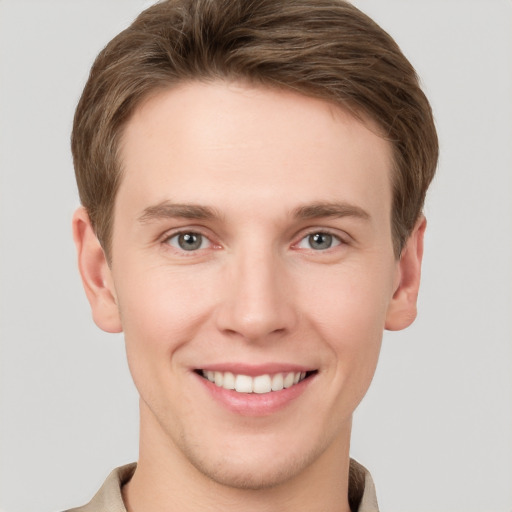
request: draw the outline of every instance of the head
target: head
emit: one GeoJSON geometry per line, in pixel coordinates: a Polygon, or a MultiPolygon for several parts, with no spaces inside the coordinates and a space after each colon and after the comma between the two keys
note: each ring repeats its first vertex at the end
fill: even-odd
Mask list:
{"type": "Polygon", "coordinates": [[[429,104],[419,85],[415,71],[392,38],[369,18],[348,2],[341,0],[308,0],[247,2],[243,0],[172,0],[156,4],[139,15],[132,25],[112,40],[96,59],[75,114],[72,141],[72,150],[80,197],[106,254],[110,257],[114,205],[118,188],[123,178],[119,147],[126,124],[139,105],[156,91],[173,88],[183,82],[223,80],[236,81],[293,91],[338,105],[359,118],[371,119],[382,137],[391,142],[393,148],[392,191],[392,233],[394,250],[397,258],[422,211],[426,192],[435,172],[438,153],[437,137],[429,104]]]}
{"type": "Polygon", "coordinates": [[[171,452],[165,463],[174,464],[173,475],[198,474],[231,488],[267,489],[316,473],[319,486],[328,468],[347,458],[351,415],[369,386],[377,362],[383,329],[402,329],[414,320],[425,224],[420,211],[436,163],[437,147],[431,112],[413,69],[390,37],[350,4],[336,0],[304,1],[178,0],[159,3],[142,13],[132,25],[107,45],[96,61],[74,117],[73,152],[83,209],[76,214],[74,224],[81,271],[96,323],[106,331],[124,331],[129,365],[141,398],[141,459],[156,460],[171,452]]]}

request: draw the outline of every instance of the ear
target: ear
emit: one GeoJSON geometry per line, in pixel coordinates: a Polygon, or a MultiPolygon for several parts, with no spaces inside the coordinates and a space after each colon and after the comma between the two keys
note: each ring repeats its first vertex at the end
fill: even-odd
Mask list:
{"type": "Polygon", "coordinates": [[[386,319],[385,328],[389,330],[400,330],[406,328],[415,320],[417,313],[417,300],[420,282],[424,234],[426,227],[426,219],[422,214],[408,239],[400,257],[397,270],[397,283],[396,288],[388,308],[386,319]]]}
{"type": "Polygon", "coordinates": [[[122,331],[122,328],[115,290],[111,273],[105,254],[94,232],[87,211],[81,206],[74,214],[72,223],[73,235],[78,257],[78,265],[86,295],[90,304],[94,321],[98,327],[107,332],[117,333],[122,331]]]}

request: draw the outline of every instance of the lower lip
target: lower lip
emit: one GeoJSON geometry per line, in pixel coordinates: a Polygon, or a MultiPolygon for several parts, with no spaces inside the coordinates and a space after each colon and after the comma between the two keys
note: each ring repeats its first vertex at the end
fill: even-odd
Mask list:
{"type": "Polygon", "coordinates": [[[196,374],[196,376],[203,384],[207,390],[216,401],[220,403],[230,411],[243,416],[266,416],[277,412],[283,409],[305,392],[305,391],[316,375],[311,375],[293,386],[277,391],[272,391],[268,393],[240,393],[233,390],[228,390],[216,385],[203,377],[196,374]]]}

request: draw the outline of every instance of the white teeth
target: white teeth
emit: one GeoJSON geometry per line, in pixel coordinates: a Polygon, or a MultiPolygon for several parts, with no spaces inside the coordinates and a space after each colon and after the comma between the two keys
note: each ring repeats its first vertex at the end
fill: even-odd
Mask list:
{"type": "Polygon", "coordinates": [[[223,387],[228,390],[235,389],[235,376],[230,372],[226,372],[225,374],[224,372],[223,387]]]}
{"type": "Polygon", "coordinates": [[[284,377],[284,388],[288,388],[292,386],[294,382],[294,377],[295,377],[294,373],[290,372],[284,377]]]}
{"type": "Polygon", "coordinates": [[[260,393],[258,394],[269,393],[271,390],[271,376],[267,374],[265,375],[258,376],[253,379],[253,383],[252,387],[254,393],[260,393]]]}
{"type": "Polygon", "coordinates": [[[242,375],[237,375],[235,379],[235,389],[237,392],[250,393],[253,391],[253,380],[250,376],[242,375]]]}
{"type": "Polygon", "coordinates": [[[275,374],[272,379],[272,382],[271,387],[272,391],[278,391],[282,390],[284,386],[283,381],[284,381],[283,376],[283,374],[279,373],[280,374],[275,374]]]}
{"type": "Polygon", "coordinates": [[[245,375],[235,375],[230,372],[209,371],[202,371],[202,375],[217,386],[229,390],[235,390],[241,393],[252,393],[263,394],[288,388],[302,381],[306,376],[306,372],[298,372],[278,373],[273,375],[265,374],[253,377],[245,375]]]}

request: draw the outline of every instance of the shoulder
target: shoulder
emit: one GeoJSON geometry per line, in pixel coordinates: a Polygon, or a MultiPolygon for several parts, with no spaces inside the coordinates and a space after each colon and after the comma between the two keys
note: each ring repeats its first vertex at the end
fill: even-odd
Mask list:
{"type": "Polygon", "coordinates": [[[368,470],[362,465],[353,459],[350,460],[349,477],[349,502],[351,510],[359,512],[379,512],[374,482],[368,470]]]}
{"type": "Polygon", "coordinates": [[[121,490],[123,485],[131,479],[136,467],[136,463],[132,463],[115,469],[109,475],[101,487],[88,504],[75,508],[66,510],[65,512],[126,512],[123,501],[121,490]]]}

